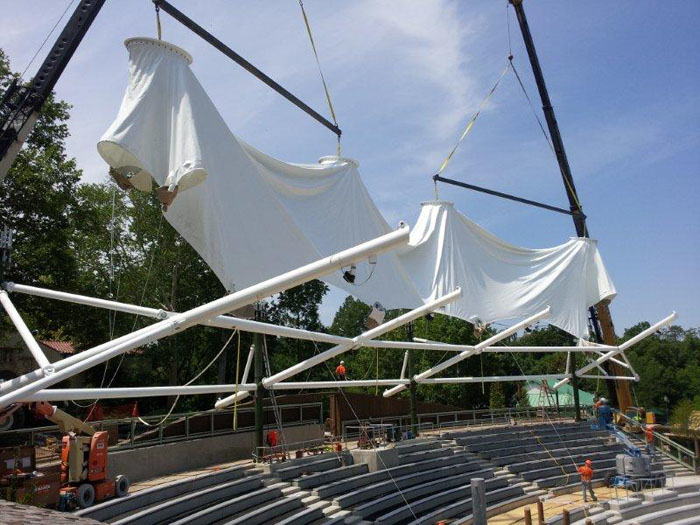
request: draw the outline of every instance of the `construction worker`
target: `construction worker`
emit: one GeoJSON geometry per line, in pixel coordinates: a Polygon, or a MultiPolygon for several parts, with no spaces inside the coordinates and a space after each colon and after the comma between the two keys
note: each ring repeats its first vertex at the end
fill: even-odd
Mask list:
{"type": "Polygon", "coordinates": [[[654,443],[653,428],[650,424],[645,427],[646,443],[646,451],[651,457],[655,457],[655,448],[654,443]]]}
{"type": "Polygon", "coordinates": [[[608,425],[612,424],[612,411],[608,404],[607,399],[603,397],[600,400],[600,404],[597,410],[598,416],[598,425],[601,430],[606,429],[608,425]]]}
{"type": "Polygon", "coordinates": [[[342,381],[346,379],[346,370],[344,361],[341,361],[339,365],[338,365],[336,369],[336,373],[338,377],[338,379],[342,381]]]}
{"type": "Polygon", "coordinates": [[[592,486],[592,475],[593,477],[592,461],[588,458],[581,467],[578,467],[578,472],[580,473],[582,486],[582,493],[584,502],[587,502],[587,488],[593,500],[593,501],[597,501],[597,497],[594,492],[592,486]]]}

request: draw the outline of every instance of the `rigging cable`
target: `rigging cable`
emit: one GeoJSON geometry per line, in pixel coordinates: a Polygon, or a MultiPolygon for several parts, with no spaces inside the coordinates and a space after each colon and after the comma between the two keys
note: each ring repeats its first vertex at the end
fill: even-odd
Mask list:
{"type": "MultiPolygon", "coordinates": [[[[412,508],[388,467],[385,463],[381,455],[377,453],[377,457],[382,464],[383,468],[389,475],[389,477],[412,515],[414,520],[417,521],[418,519],[412,508]]],[[[338,387],[338,391],[341,393],[357,422],[361,424],[361,421],[350,401],[341,387],[338,387]]],[[[327,361],[324,361],[325,366],[333,379],[336,379],[327,361]]],[[[367,440],[371,446],[376,452],[376,447],[372,439],[367,440]]],[[[317,346],[316,342],[313,341],[314,345],[317,346]]]]}
{"type": "MultiPolygon", "coordinates": [[[[187,386],[194,382],[206,372],[219,358],[226,349],[231,341],[238,331],[238,329],[234,329],[231,335],[219,351],[214,357],[199,373],[182,386],[187,386]]],[[[165,422],[174,410],[182,394],[178,394],[169,410],[161,420],[155,424],[151,423],[150,424],[144,420],[139,416],[136,417],[141,423],[149,427],[158,426],[165,422]]]]}
{"type": "MultiPolygon", "coordinates": [[[[304,22],[310,42],[315,58],[317,66],[321,79],[331,116],[336,127],[339,128],[334,108],[330,94],[321,66],[320,61],[310,25],[302,0],[299,0],[299,4],[304,22]]],[[[337,139],[337,155],[341,157],[341,136],[338,132],[337,139]]]]}
{"type": "Polygon", "coordinates": [[[48,40],[54,32],[59,24],[63,19],[74,2],[76,0],[70,0],[69,4],[68,4],[63,12],[59,18],[55,23],[45,38],[42,43],[20,75],[19,78],[22,79],[29,68],[43,48],[48,40]]]}
{"type": "MultiPolygon", "coordinates": [[[[147,272],[139,303],[139,306],[142,306],[145,298],[145,296],[152,271],[155,256],[159,242],[162,229],[163,218],[163,214],[159,214],[158,231],[157,229],[156,237],[147,272]]],[[[106,388],[109,388],[116,378],[127,352],[121,354],[118,364],[106,388]]],[[[101,389],[104,385],[109,364],[109,358],[105,363],[105,367],[102,379],[100,385],[101,389]]],[[[98,398],[91,404],[92,408],[86,417],[84,421],[90,418],[100,399],[98,398]]],[[[140,314],[136,314],[132,327],[131,332],[135,331],[140,314]]]]}
{"type": "Polygon", "coordinates": [[[512,66],[512,62],[509,60],[507,64],[501,73],[496,82],[480,104],[477,110],[468,122],[457,142],[442,163],[436,175],[440,175],[446,168],[454,154],[471,130],[475,122],[497,88],[505,75],[512,66]]]}

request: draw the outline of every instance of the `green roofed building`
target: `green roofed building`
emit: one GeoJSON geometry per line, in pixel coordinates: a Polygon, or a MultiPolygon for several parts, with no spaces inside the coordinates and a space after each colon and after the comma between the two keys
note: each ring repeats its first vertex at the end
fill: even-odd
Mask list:
{"type": "MultiPolygon", "coordinates": [[[[526,386],[526,393],[529,404],[531,407],[556,405],[556,395],[554,390],[550,390],[552,395],[548,396],[542,391],[543,387],[542,382],[529,382],[526,386]]],[[[559,406],[574,406],[573,388],[569,383],[558,389],[558,398],[559,406]]],[[[579,389],[579,401],[581,407],[593,406],[595,402],[594,395],[579,389]]],[[[548,386],[552,389],[557,381],[553,380],[547,380],[548,386]]]]}

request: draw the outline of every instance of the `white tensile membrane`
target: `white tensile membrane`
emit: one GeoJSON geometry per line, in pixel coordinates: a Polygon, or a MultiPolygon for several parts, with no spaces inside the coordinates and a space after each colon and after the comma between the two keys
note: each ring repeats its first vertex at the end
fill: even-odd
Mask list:
{"type": "MultiPolygon", "coordinates": [[[[379,212],[363,184],[355,160],[327,156],[315,165],[288,164],[264,155],[233,135],[189,67],[191,59],[185,51],[162,41],[140,38],[126,40],[130,56],[130,82],[118,116],[98,144],[99,153],[112,168],[133,168],[132,182],[136,188],[151,191],[150,176],[161,186],[180,189],[164,216],[207,262],[228,290],[240,289],[392,230],[379,212]]],[[[499,239],[454,209],[450,202],[424,202],[407,250],[382,254],[376,260],[357,265],[355,284],[347,283],[340,273],[323,279],[370,304],[378,300],[386,308],[415,308],[461,287],[462,297],[444,307],[444,313],[471,321],[487,322],[527,317],[551,305],[551,323],[578,337],[587,338],[587,308],[616,294],[594,240],[576,238],[552,248],[534,250],[516,247],[499,239]]]]}

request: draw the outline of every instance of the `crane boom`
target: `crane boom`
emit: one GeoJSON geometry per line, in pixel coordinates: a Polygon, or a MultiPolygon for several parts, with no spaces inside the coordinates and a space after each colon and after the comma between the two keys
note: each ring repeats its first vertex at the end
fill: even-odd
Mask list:
{"type": "Polygon", "coordinates": [[[70,19],[58,37],[32,81],[23,85],[16,79],[10,84],[0,100],[0,183],[3,181],[14,160],[39,117],[39,112],[95,18],[104,4],[106,0],[80,0],[70,19]]]}
{"type": "MultiPolygon", "coordinates": [[[[516,14],[537,86],[550,136],[564,184],[577,235],[581,237],[588,237],[589,233],[586,223],[586,219],[575,186],[572,174],[557,121],[551,102],[522,3],[524,0],[510,0],[516,14]]],[[[604,300],[589,309],[590,319],[596,339],[598,343],[616,344],[616,337],[608,303],[604,300]]],[[[629,386],[626,381],[607,380],[609,395],[613,403],[618,405],[622,411],[632,404],[632,398],[629,386]]],[[[575,372],[572,376],[572,384],[574,391],[575,412],[578,420],[579,406],[577,378],[575,372]]],[[[614,376],[619,376],[622,372],[615,364],[609,363],[614,376]]],[[[574,362],[573,370],[577,369],[574,362]]],[[[575,353],[571,357],[575,359],[575,353]]]]}

